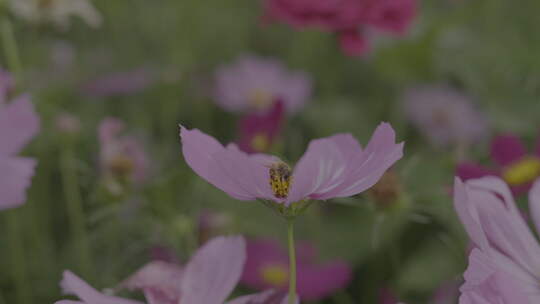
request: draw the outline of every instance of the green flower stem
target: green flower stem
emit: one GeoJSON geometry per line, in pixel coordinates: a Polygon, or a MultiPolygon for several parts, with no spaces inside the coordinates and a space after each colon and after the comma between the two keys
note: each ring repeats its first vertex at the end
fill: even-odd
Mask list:
{"type": "Polygon", "coordinates": [[[90,253],[85,225],[86,220],[84,215],[82,199],[79,189],[78,176],[75,164],[75,158],[70,147],[65,147],[60,157],[60,161],[63,189],[64,196],[67,210],[69,223],[73,242],[77,251],[78,259],[78,263],[81,273],[86,277],[90,277],[91,265],[91,260],[90,253]]]}
{"type": "Polygon", "coordinates": [[[288,304],[292,304],[296,303],[296,277],[297,279],[296,272],[296,256],[294,238],[294,219],[290,218],[291,219],[287,219],[288,229],[288,239],[289,261],[289,291],[288,304]]]}
{"type": "Polygon", "coordinates": [[[13,278],[14,282],[16,299],[17,299],[16,303],[26,304],[30,303],[32,289],[27,284],[25,258],[23,244],[23,235],[21,230],[18,213],[17,209],[16,211],[7,212],[6,217],[7,229],[9,237],[9,247],[11,258],[11,265],[13,278]]]}
{"type": "Polygon", "coordinates": [[[20,61],[18,49],[13,30],[12,25],[7,15],[3,15],[0,24],[0,31],[1,41],[5,58],[7,62],[8,67],[11,73],[12,72],[20,85],[21,79],[21,61],[20,61]]]}

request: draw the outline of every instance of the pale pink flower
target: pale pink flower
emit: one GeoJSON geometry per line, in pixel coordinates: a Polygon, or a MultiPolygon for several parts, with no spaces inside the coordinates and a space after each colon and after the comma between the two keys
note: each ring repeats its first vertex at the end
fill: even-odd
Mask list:
{"type": "Polygon", "coordinates": [[[0,201],[0,210],[10,208],[18,207],[26,201],[26,189],[30,186],[32,177],[37,163],[35,159],[31,158],[16,156],[39,131],[40,120],[36,113],[28,95],[22,95],[11,102],[6,104],[0,103],[0,201]]]}
{"type": "Polygon", "coordinates": [[[374,185],[389,167],[402,157],[403,143],[395,144],[395,132],[389,124],[383,122],[377,128],[367,146],[363,149],[355,138],[349,134],[340,134],[311,141],[306,152],[298,162],[293,171],[288,165],[276,157],[262,154],[249,155],[239,150],[234,143],[225,147],[212,137],[196,129],[191,130],[181,127],[182,148],[184,157],[189,166],[199,175],[207,181],[236,199],[243,200],[253,200],[260,199],[288,205],[305,200],[325,200],[337,197],[346,197],[358,194],[374,185]]]}
{"type": "Polygon", "coordinates": [[[123,135],[122,133],[125,127],[123,122],[115,118],[109,118],[104,119],[99,125],[100,161],[102,170],[106,176],[116,178],[126,178],[130,181],[139,184],[143,183],[148,176],[149,166],[148,158],[143,144],[137,137],[130,135],[123,135]]]}
{"type": "MultiPolygon", "coordinates": [[[[218,237],[210,241],[198,250],[185,267],[162,262],[153,262],[144,267],[120,285],[123,287],[131,289],[141,289],[144,293],[148,304],[223,304],[234,289],[240,278],[245,261],[245,243],[242,237],[218,237]]],[[[90,304],[141,304],[140,302],[103,294],[93,288],[69,271],[65,271],[61,285],[65,293],[77,295],[82,301],[73,301],[65,300],[56,302],[56,304],[71,304],[75,303],[90,304]]],[[[230,304],[286,304],[286,296],[279,292],[270,290],[262,293],[241,297],[225,303],[230,304]]]]}
{"type": "Polygon", "coordinates": [[[264,112],[270,108],[276,100],[281,100],[287,112],[292,113],[299,111],[306,103],[310,97],[312,84],[310,78],[306,73],[297,71],[290,71],[278,61],[274,59],[262,58],[249,55],[245,55],[238,58],[235,62],[218,68],[215,75],[215,91],[214,96],[215,100],[223,109],[233,112],[258,111],[264,112]]]}
{"type": "MultiPolygon", "coordinates": [[[[462,295],[459,303],[470,304],[490,303],[513,304],[540,303],[540,245],[516,205],[509,188],[499,177],[486,177],[470,180],[464,183],[457,177],[454,188],[454,204],[459,217],[475,246],[469,258],[469,267],[465,273],[465,283],[461,288],[462,295]]],[[[534,185],[530,193],[529,207],[533,223],[538,231],[540,227],[540,179],[534,185]]]]}

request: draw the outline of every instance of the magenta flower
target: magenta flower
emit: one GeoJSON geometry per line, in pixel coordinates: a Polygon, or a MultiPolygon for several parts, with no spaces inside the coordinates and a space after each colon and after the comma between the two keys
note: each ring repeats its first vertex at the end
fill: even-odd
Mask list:
{"type": "Polygon", "coordinates": [[[300,29],[307,27],[317,27],[335,34],[339,37],[342,49],[349,55],[363,55],[369,48],[364,34],[365,30],[374,29],[401,35],[407,31],[416,15],[417,7],[416,0],[347,0],[335,1],[315,0],[311,1],[303,0],[265,0],[265,19],[281,21],[295,28],[300,29]]]}
{"type": "Polygon", "coordinates": [[[254,56],[244,55],[231,64],[223,66],[217,69],[215,76],[215,89],[214,96],[217,104],[227,111],[236,112],[250,112],[254,111],[265,112],[270,109],[276,100],[282,101],[288,113],[293,113],[298,111],[305,105],[311,94],[311,81],[308,75],[302,72],[292,71],[288,71],[279,61],[272,59],[259,58],[254,56]]]}
{"type": "Polygon", "coordinates": [[[458,91],[451,88],[445,85],[426,85],[408,89],[404,93],[402,100],[405,114],[408,118],[431,142],[434,146],[447,146],[451,144],[470,144],[478,141],[484,138],[487,134],[487,122],[483,114],[476,109],[472,102],[471,98],[458,91]]]}
{"type": "Polygon", "coordinates": [[[106,118],[99,124],[100,159],[101,167],[106,177],[114,180],[119,179],[140,184],[144,182],[148,176],[149,166],[148,158],[142,143],[138,138],[130,135],[121,135],[125,125],[119,120],[115,118],[106,118]]]}
{"type": "Polygon", "coordinates": [[[491,145],[491,157],[498,165],[493,168],[489,168],[470,162],[464,162],[458,165],[457,170],[457,174],[461,179],[466,180],[487,176],[498,176],[504,179],[510,186],[514,194],[522,194],[527,192],[536,178],[540,177],[540,135],[538,138],[538,144],[535,152],[529,153],[521,140],[515,136],[510,134],[496,136],[491,145]]]}
{"type": "Polygon", "coordinates": [[[142,68],[137,69],[125,72],[118,72],[95,79],[83,86],[82,91],[88,95],[98,97],[104,97],[130,95],[138,93],[146,89],[156,82],[156,77],[148,69],[142,68]]]}
{"type": "Polygon", "coordinates": [[[256,112],[248,114],[239,121],[239,128],[240,138],[238,142],[238,145],[241,150],[247,153],[259,153],[268,152],[277,138],[280,134],[284,118],[284,107],[282,102],[278,101],[265,113],[260,113],[256,112]]]}
{"type": "MultiPolygon", "coordinates": [[[[515,303],[540,303],[540,245],[519,211],[515,203],[509,188],[502,180],[496,177],[485,177],[480,179],[469,180],[465,184],[457,177],[454,188],[454,204],[459,217],[475,247],[469,258],[470,263],[465,275],[465,283],[461,288],[462,295],[459,303],[500,303],[504,304],[515,303]]],[[[531,189],[529,206],[533,223],[538,231],[540,227],[540,179],[531,189]]]]}
{"type": "MultiPolygon", "coordinates": [[[[330,261],[323,263],[317,263],[316,250],[308,243],[299,243],[297,255],[298,255],[297,274],[298,281],[297,292],[300,297],[305,300],[318,300],[330,296],[339,290],[345,288],[351,280],[352,272],[351,268],[345,261],[337,260],[330,261]]],[[[250,287],[261,290],[269,288],[278,288],[286,291],[288,286],[289,262],[286,249],[281,246],[278,242],[271,240],[260,239],[258,240],[252,240],[247,242],[247,260],[242,277],[241,282],[250,287]]]]}
{"type": "MultiPolygon", "coordinates": [[[[17,207],[26,202],[26,190],[30,186],[35,167],[37,163],[35,159],[31,158],[16,156],[39,131],[40,120],[36,113],[28,95],[23,95],[4,105],[0,97],[0,173],[0,210],[17,207]]],[[[2,85],[0,82],[0,89],[2,85]]]]}
{"type": "Polygon", "coordinates": [[[277,157],[259,154],[249,155],[239,150],[234,143],[224,147],[218,141],[196,129],[191,130],[181,127],[182,148],[184,157],[189,166],[199,175],[207,181],[236,199],[243,200],[254,200],[258,199],[286,204],[285,206],[306,200],[325,200],[337,197],[346,197],[358,194],[374,185],[389,167],[402,157],[403,143],[395,144],[395,132],[388,123],[382,123],[377,128],[365,149],[349,134],[340,134],[311,141],[306,151],[293,170],[277,157]]]}
{"type": "MultiPolygon", "coordinates": [[[[245,261],[245,243],[242,237],[219,237],[210,241],[198,250],[185,267],[163,262],[152,262],[144,267],[119,286],[123,288],[142,290],[148,303],[153,304],[223,304],[235,287],[240,278],[245,261]]],[[[140,302],[103,294],[93,288],[69,271],[65,271],[61,285],[65,293],[76,295],[82,301],[73,301],[65,300],[56,302],[56,304],[141,304],[140,302]]],[[[284,295],[279,292],[270,290],[262,293],[246,296],[227,302],[227,304],[285,304],[284,295]]]]}

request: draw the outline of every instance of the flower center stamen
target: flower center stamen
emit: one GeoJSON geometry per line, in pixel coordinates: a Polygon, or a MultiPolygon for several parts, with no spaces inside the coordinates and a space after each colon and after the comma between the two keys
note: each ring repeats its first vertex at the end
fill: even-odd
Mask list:
{"type": "Polygon", "coordinates": [[[503,178],[511,185],[518,185],[525,184],[532,181],[540,175],[540,159],[536,157],[527,156],[516,162],[512,164],[503,171],[503,178]]]}
{"type": "Polygon", "coordinates": [[[283,286],[288,282],[288,268],[283,265],[264,265],[260,270],[260,274],[265,282],[270,285],[278,287],[283,286]]]}
{"type": "Polygon", "coordinates": [[[270,180],[270,185],[274,194],[275,198],[283,199],[287,198],[288,194],[289,194],[290,186],[292,182],[292,172],[290,167],[286,164],[282,162],[279,162],[272,165],[269,170],[270,180]]]}
{"type": "Polygon", "coordinates": [[[262,110],[266,109],[271,105],[273,101],[272,94],[271,94],[264,90],[260,89],[255,89],[250,92],[249,97],[251,105],[251,106],[257,110],[262,110]]]}

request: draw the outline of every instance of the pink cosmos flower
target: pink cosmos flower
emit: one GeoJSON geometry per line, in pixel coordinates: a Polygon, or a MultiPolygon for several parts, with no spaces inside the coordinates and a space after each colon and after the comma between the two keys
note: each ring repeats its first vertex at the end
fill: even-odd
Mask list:
{"type": "Polygon", "coordinates": [[[280,134],[284,118],[284,107],[282,102],[278,101],[265,113],[259,113],[257,112],[248,114],[239,121],[239,128],[240,138],[238,142],[238,145],[241,150],[247,153],[261,153],[268,152],[277,138],[280,134]]]}
{"type": "Polygon", "coordinates": [[[521,140],[515,136],[510,134],[506,134],[495,137],[491,145],[491,157],[498,165],[494,168],[489,168],[470,162],[464,162],[458,165],[457,170],[457,175],[464,180],[468,180],[485,176],[500,176],[509,184],[514,194],[522,194],[527,192],[536,178],[540,177],[540,136],[538,137],[536,151],[529,153],[521,140]]]}
{"type": "MultiPolygon", "coordinates": [[[[210,241],[198,250],[185,267],[163,262],[151,262],[121,284],[120,288],[139,289],[143,291],[148,304],[223,304],[235,287],[241,275],[245,260],[245,243],[242,237],[218,237],[210,241]]],[[[103,294],[93,288],[69,271],[65,271],[61,285],[65,293],[77,295],[82,301],[74,301],[64,300],[56,302],[56,304],[141,304],[140,302],[103,294]]],[[[262,293],[246,296],[227,302],[227,304],[286,304],[286,297],[280,292],[270,290],[262,293]]]]}
{"type": "Polygon", "coordinates": [[[249,55],[243,55],[231,64],[218,68],[215,74],[215,89],[214,96],[217,104],[227,111],[236,112],[247,112],[256,111],[265,112],[270,109],[276,100],[282,101],[288,113],[293,113],[298,111],[305,105],[311,94],[311,81],[309,77],[306,73],[295,71],[288,71],[278,60],[261,58],[249,55]]]}
{"type": "Polygon", "coordinates": [[[265,20],[277,20],[288,24],[297,29],[308,27],[318,27],[338,35],[343,50],[349,55],[363,55],[368,49],[368,43],[363,33],[366,29],[375,29],[401,35],[408,30],[416,14],[417,7],[416,0],[311,0],[265,0],[265,20]]]}
{"type": "MultiPolygon", "coordinates": [[[[471,304],[490,303],[513,304],[540,303],[540,245],[519,211],[515,203],[509,188],[502,180],[496,177],[486,177],[470,180],[464,183],[457,177],[454,188],[454,204],[458,215],[468,234],[475,246],[469,258],[470,265],[464,275],[465,283],[461,288],[462,293],[460,303],[471,304]]],[[[537,180],[530,193],[529,207],[533,223],[538,231],[540,227],[540,180],[537,180]]]]}
{"type": "Polygon", "coordinates": [[[104,97],[128,95],[135,94],[143,91],[156,82],[156,77],[147,69],[141,68],[129,71],[115,73],[95,79],[83,86],[82,91],[88,95],[99,97],[104,97]]]}
{"type": "MultiPolygon", "coordinates": [[[[37,163],[35,159],[31,158],[16,156],[32,138],[38,133],[40,121],[36,113],[28,95],[23,95],[4,105],[2,97],[0,100],[0,177],[0,210],[17,207],[26,202],[26,189],[30,186],[32,177],[37,163]]],[[[5,84],[0,81],[0,90],[5,84]]]]}
{"type": "Polygon", "coordinates": [[[447,146],[451,144],[470,144],[482,139],[487,135],[487,122],[483,114],[476,109],[472,102],[471,98],[456,90],[444,85],[425,85],[408,89],[404,92],[402,100],[405,113],[411,122],[436,146],[447,146]]]}
{"type": "Polygon", "coordinates": [[[200,176],[234,198],[241,200],[253,200],[260,199],[284,204],[288,206],[292,203],[308,200],[325,200],[337,197],[346,197],[358,194],[374,185],[389,167],[402,157],[403,143],[395,144],[395,132],[388,123],[382,123],[376,129],[371,140],[364,150],[351,134],[340,134],[311,141],[306,152],[298,162],[293,171],[289,166],[278,158],[273,156],[260,154],[249,155],[239,150],[235,144],[230,144],[225,148],[217,140],[196,129],[191,130],[181,127],[180,133],[184,158],[190,167],[200,176]]]}
{"type": "Polygon", "coordinates": [[[130,135],[120,135],[125,127],[122,121],[115,118],[106,118],[99,124],[100,159],[101,167],[106,177],[117,179],[123,179],[140,184],[144,182],[148,176],[149,166],[148,158],[143,146],[142,142],[135,137],[130,135]]]}
{"type": "MultiPolygon", "coordinates": [[[[316,250],[310,243],[298,243],[297,253],[298,257],[297,270],[297,293],[302,299],[309,300],[319,300],[329,296],[346,287],[350,281],[352,273],[351,267],[346,262],[339,260],[335,260],[323,263],[317,263],[316,250]]],[[[288,276],[289,262],[287,252],[279,243],[273,240],[263,239],[255,239],[247,242],[247,260],[242,277],[241,282],[250,287],[261,290],[268,288],[278,288],[286,291],[288,287],[288,276]]]]}

